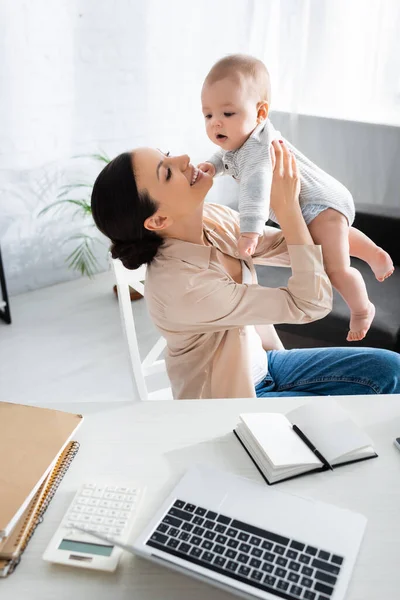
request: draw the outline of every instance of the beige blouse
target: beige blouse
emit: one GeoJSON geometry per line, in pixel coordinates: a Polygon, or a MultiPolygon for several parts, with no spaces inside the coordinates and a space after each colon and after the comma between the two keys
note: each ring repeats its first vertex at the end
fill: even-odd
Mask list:
{"type": "Polygon", "coordinates": [[[204,204],[204,229],[211,246],[205,246],[174,239],[167,240],[147,270],[145,286],[145,296],[149,312],[156,326],[167,341],[166,364],[174,398],[181,399],[240,397],[255,397],[249,360],[246,325],[256,325],[266,350],[283,348],[272,324],[281,323],[305,323],[323,318],[330,312],[332,305],[332,287],[323,267],[321,247],[313,245],[287,246],[281,231],[266,227],[259,241],[255,255],[247,263],[253,278],[253,285],[236,283],[225,271],[217,259],[217,249],[230,256],[238,257],[237,244],[239,233],[239,214],[226,206],[211,204],[204,204]],[[269,288],[258,285],[253,261],[258,264],[290,266],[292,271],[287,287],[269,288]]]}

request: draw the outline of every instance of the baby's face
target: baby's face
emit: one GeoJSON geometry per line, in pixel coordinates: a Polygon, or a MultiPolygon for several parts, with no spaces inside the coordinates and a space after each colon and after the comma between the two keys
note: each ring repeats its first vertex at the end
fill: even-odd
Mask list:
{"type": "Polygon", "coordinates": [[[204,84],[201,99],[207,134],[211,141],[227,151],[235,150],[242,146],[257,125],[257,103],[254,93],[250,88],[246,90],[245,82],[241,83],[238,79],[226,78],[210,84],[204,84]]]}

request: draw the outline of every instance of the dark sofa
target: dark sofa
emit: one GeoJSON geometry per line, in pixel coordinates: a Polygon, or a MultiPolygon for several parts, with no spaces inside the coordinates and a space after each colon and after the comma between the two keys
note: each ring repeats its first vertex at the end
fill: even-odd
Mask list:
{"type": "MultiPolygon", "coordinates": [[[[381,283],[377,281],[368,265],[357,259],[352,259],[352,263],[363,275],[371,301],[376,305],[376,315],[366,338],[360,342],[350,344],[346,342],[349,320],[349,310],[342,298],[334,290],[333,310],[328,316],[321,320],[304,325],[294,325],[284,324],[275,326],[286,348],[302,347],[347,346],[355,345],[389,349],[400,352],[400,208],[361,204],[357,204],[354,226],[362,231],[390,254],[396,267],[395,271],[391,277],[381,283]]],[[[288,278],[288,270],[284,268],[257,266],[259,284],[274,287],[286,285],[288,278]]]]}

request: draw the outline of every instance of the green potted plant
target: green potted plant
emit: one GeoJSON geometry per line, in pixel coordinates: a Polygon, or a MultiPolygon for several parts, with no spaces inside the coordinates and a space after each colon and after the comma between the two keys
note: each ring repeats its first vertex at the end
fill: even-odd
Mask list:
{"type": "MultiPolygon", "coordinates": [[[[62,211],[72,211],[72,217],[83,217],[83,222],[86,223],[82,232],[68,236],[64,243],[73,241],[77,244],[74,250],[67,256],[66,261],[69,268],[91,278],[99,272],[100,266],[98,261],[94,252],[94,244],[104,244],[96,235],[95,225],[92,218],[91,203],[90,201],[93,184],[85,181],[74,181],[61,186],[57,195],[57,199],[39,212],[39,217],[51,212],[58,213],[62,211]]],[[[101,168],[112,160],[103,152],[72,157],[75,159],[84,158],[90,158],[100,163],[101,168]]],[[[136,300],[142,298],[142,294],[131,288],[130,290],[131,300],[136,300]]],[[[112,289],[117,296],[117,286],[115,284],[112,289]]]]}

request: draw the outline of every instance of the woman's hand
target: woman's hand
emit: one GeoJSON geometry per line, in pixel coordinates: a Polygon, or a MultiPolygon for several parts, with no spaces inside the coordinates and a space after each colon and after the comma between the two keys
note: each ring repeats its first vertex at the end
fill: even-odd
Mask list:
{"type": "Polygon", "coordinates": [[[279,220],[284,217],[296,207],[299,208],[300,177],[298,172],[296,160],[294,156],[283,142],[273,141],[271,151],[272,160],[275,161],[271,191],[270,205],[279,220]]]}
{"type": "Polygon", "coordinates": [[[273,160],[275,154],[275,164],[271,189],[271,196],[270,205],[276,216],[288,245],[312,245],[313,241],[303,217],[299,203],[300,183],[300,179],[295,158],[283,142],[273,141],[271,155],[273,160]]]}

